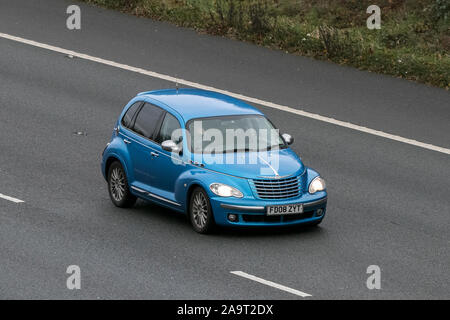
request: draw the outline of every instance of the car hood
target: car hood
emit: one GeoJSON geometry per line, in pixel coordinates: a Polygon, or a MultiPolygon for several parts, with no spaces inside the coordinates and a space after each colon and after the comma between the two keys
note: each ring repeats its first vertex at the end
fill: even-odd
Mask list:
{"type": "Polygon", "coordinates": [[[200,155],[193,155],[193,161],[204,165],[204,168],[218,172],[243,178],[256,179],[273,178],[278,176],[282,177],[286,176],[299,175],[304,172],[304,166],[301,160],[290,148],[285,149],[275,150],[265,152],[242,152],[211,155],[206,154],[200,155]]]}

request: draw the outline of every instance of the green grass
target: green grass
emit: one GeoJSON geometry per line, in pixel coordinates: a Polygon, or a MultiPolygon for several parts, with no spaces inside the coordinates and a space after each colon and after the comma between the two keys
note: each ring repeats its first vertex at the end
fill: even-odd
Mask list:
{"type": "Polygon", "coordinates": [[[246,41],[292,53],[352,66],[362,69],[391,75],[421,82],[448,89],[450,80],[450,0],[378,0],[377,5],[381,6],[381,17],[382,21],[380,30],[369,30],[366,26],[366,8],[374,1],[354,0],[83,0],[83,1],[133,14],[171,22],[181,26],[194,28],[200,31],[246,41]]]}

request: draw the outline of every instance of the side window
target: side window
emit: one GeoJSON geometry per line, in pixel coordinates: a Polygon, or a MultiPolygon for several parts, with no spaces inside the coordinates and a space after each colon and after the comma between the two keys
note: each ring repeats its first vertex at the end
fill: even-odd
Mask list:
{"type": "Polygon", "coordinates": [[[137,133],[147,138],[152,139],[156,128],[160,119],[164,112],[162,109],[152,105],[148,103],[145,103],[141,110],[138,114],[136,119],[133,130],[137,133]]]}
{"type": "Polygon", "coordinates": [[[180,142],[182,137],[181,135],[181,131],[179,129],[180,134],[176,137],[171,137],[174,132],[174,131],[181,128],[178,120],[171,114],[167,112],[163,121],[161,128],[157,137],[155,141],[158,143],[162,143],[163,141],[170,140],[173,138],[175,143],[179,143],[180,142]]]}
{"type": "Polygon", "coordinates": [[[132,124],[131,122],[135,114],[141,103],[141,101],[137,101],[139,102],[135,102],[127,111],[123,117],[121,122],[123,126],[130,129],[132,124]]]}

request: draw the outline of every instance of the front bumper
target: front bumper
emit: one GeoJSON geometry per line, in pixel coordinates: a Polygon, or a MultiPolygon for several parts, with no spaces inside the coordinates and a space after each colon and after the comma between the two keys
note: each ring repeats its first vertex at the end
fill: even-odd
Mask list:
{"type": "Polygon", "coordinates": [[[211,198],[211,203],[216,223],[220,225],[229,226],[273,226],[292,225],[318,221],[324,218],[326,212],[327,198],[326,192],[321,192],[314,196],[303,197],[280,201],[269,201],[229,198],[226,199],[218,197],[211,198]],[[296,203],[302,203],[304,209],[302,214],[295,214],[276,216],[268,216],[266,213],[266,207],[272,205],[298,204],[296,203]],[[228,219],[228,214],[234,214],[239,218],[233,222],[228,219]]]}

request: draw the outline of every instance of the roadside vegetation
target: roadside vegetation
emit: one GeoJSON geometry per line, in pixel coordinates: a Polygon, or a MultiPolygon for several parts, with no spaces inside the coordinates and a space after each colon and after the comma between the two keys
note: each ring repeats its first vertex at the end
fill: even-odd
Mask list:
{"type": "Polygon", "coordinates": [[[326,60],[367,70],[391,75],[425,83],[448,89],[450,80],[450,0],[270,0],[82,0],[82,1],[138,15],[171,22],[181,26],[194,28],[200,31],[246,41],[300,55],[326,60]],[[369,30],[366,26],[366,21],[370,14],[365,13],[370,4],[377,4],[381,9],[381,29],[369,30]]]}

